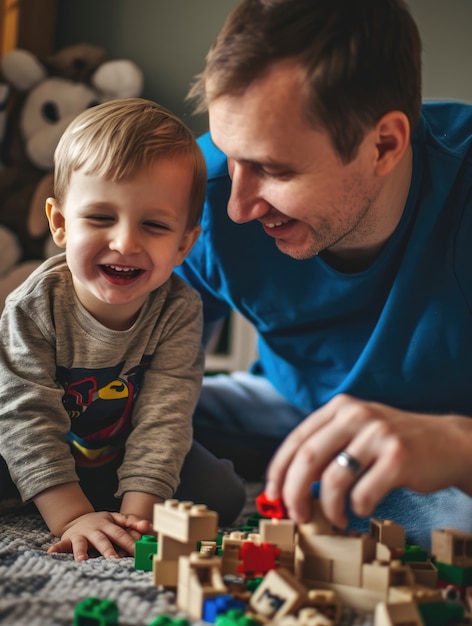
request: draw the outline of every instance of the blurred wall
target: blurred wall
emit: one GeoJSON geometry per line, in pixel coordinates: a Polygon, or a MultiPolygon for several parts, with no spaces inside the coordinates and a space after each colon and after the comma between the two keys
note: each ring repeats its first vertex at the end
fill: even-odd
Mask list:
{"type": "Polygon", "coordinates": [[[58,48],[71,44],[84,42],[99,45],[105,48],[110,59],[127,58],[135,62],[143,71],[145,80],[143,96],[158,101],[178,115],[198,134],[207,129],[206,116],[194,117],[190,103],[185,103],[184,99],[194,76],[202,70],[205,56],[229,12],[238,4],[238,0],[59,0],[56,43],[58,48]]]}
{"type": "MultiPolygon", "coordinates": [[[[205,55],[229,12],[238,4],[240,0],[58,0],[58,12],[57,47],[75,43],[86,42],[104,46],[110,58],[129,58],[138,64],[144,72],[145,80],[144,96],[158,101],[178,114],[198,134],[207,129],[206,116],[195,117],[191,113],[191,105],[183,101],[194,76],[202,69],[205,55]]],[[[407,0],[422,33],[424,52],[424,97],[429,98],[452,98],[472,101],[472,80],[470,69],[472,58],[472,0],[407,0]]]]}

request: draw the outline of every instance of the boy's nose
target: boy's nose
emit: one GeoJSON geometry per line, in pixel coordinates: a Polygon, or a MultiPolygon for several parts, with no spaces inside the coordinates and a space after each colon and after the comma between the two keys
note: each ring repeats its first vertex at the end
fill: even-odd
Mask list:
{"type": "Polygon", "coordinates": [[[133,230],[127,227],[121,227],[115,229],[109,245],[110,249],[118,252],[123,255],[127,255],[139,253],[142,249],[139,237],[133,230]]]}

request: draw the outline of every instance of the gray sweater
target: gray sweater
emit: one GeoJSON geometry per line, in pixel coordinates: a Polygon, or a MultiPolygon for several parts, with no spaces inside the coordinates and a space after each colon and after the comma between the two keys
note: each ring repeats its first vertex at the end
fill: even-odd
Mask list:
{"type": "Polygon", "coordinates": [[[78,480],[74,464],[96,465],[99,480],[100,465],[120,453],[124,445],[124,459],[118,472],[119,482],[118,497],[127,491],[140,491],[164,498],[171,498],[177,486],[184,457],[191,445],[191,419],[199,393],[203,369],[203,356],[201,348],[201,303],[198,294],[175,275],[149,296],[133,326],[125,331],[110,330],[102,325],[82,307],[75,295],[65,256],[61,254],[48,260],[8,297],[0,322],[0,453],[7,462],[11,475],[24,501],[53,486],[78,480]]]}

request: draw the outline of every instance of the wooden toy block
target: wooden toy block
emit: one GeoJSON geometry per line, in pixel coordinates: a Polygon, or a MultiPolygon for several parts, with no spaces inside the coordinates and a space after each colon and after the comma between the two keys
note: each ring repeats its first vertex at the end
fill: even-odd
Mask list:
{"type": "Polygon", "coordinates": [[[231,574],[236,575],[238,572],[238,568],[240,564],[239,553],[241,547],[245,539],[244,533],[238,531],[234,531],[227,535],[223,535],[222,546],[222,571],[224,575],[231,574]]]}
{"type": "Polygon", "coordinates": [[[298,579],[310,579],[322,581],[328,583],[332,581],[333,577],[333,561],[328,558],[319,557],[311,554],[303,553],[297,546],[295,553],[295,574],[298,579]]]}
{"type": "Polygon", "coordinates": [[[386,562],[374,561],[371,563],[365,563],[362,567],[362,588],[383,592],[387,596],[388,590],[391,586],[406,586],[415,584],[414,575],[410,568],[399,561],[386,562]]]}
{"type": "Polygon", "coordinates": [[[381,543],[376,543],[375,560],[386,562],[395,560],[402,559],[404,554],[404,550],[400,551],[399,549],[393,548],[381,543]]]}
{"type": "Polygon", "coordinates": [[[282,569],[269,571],[257,589],[250,598],[249,604],[251,608],[258,614],[269,620],[277,619],[289,613],[294,611],[302,605],[307,595],[307,590],[289,571],[282,569]]]}
{"type": "Polygon", "coordinates": [[[330,590],[334,591],[342,605],[363,611],[373,611],[377,603],[383,601],[387,601],[387,597],[384,593],[358,587],[354,587],[350,585],[344,585],[337,583],[326,583],[321,581],[304,579],[301,582],[308,588],[313,589],[330,590]]]}
{"type": "Polygon", "coordinates": [[[157,555],[154,554],[152,572],[153,570],[153,582],[155,586],[162,586],[166,588],[176,588],[178,583],[178,560],[174,559],[170,560],[165,560],[159,559],[157,555]]]}
{"type": "Polygon", "coordinates": [[[339,531],[335,530],[331,523],[327,520],[322,510],[320,500],[313,499],[311,505],[311,517],[310,522],[305,523],[298,526],[298,532],[301,533],[311,535],[322,535],[339,534],[339,531]]]}
{"type": "Polygon", "coordinates": [[[349,585],[357,587],[361,587],[362,583],[362,563],[355,561],[353,562],[337,560],[332,561],[332,582],[344,585],[349,585]]]}
{"type": "MultiPolygon", "coordinates": [[[[361,586],[362,574],[362,563],[373,561],[375,554],[375,548],[376,544],[373,538],[365,534],[355,533],[348,535],[308,535],[302,532],[299,536],[298,547],[296,554],[296,562],[300,554],[305,554],[303,573],[303,577],[315,578],[318,574],[318,567],[324,562],[306,558],[307,555],[314,556],[323,559],[332,561],[331,582],[356,586],[361,586]]],[[[328,565],[324,563],[323,572],[328,573],[328,565]]],[[[298,571],[297,563],[294,571],[298,571]]]]}
{"type": "Polygon", "coordinates": [[[282,519],[280,520],[275,518],[268,520],[261,519],[259,522],[259,533],[262,542],[268,542],[276,544],[280,548],[290,548],[294,551],[295,537],[295,523],[291,520],[282,519]]]}
{"type": "Polygon", "coordinates": [[[431,561],[419,562],[412,561],[407,563],[410,569],[412,570],[415,584],[429,587],[433,589],[437,587],[438,577],[438,569],[431,561]]]}
{"type": "Polygon", "coordinates": [[[205,600],[211,598],[227,594],[228,590],[223,580],[221,573],[221,557],[208,557],[197,552],[193,552],[188,556],[183,556],[179,558],[179,562],[177,596],[177,604],[180,610],[187,612],[193,619],[202,619],[205,600]]]}
{"type": "Polygon", "coordinates": [[[370,529],[369,534],[375,541],[397,550],[402,554],[405,552],[405,529],[403,526],[396,524],[390,520],[381,520],[374,518],[370,518],[370,529]]]}
{"type": "Polygon", "coordinates": [[[180,556],[187,555],[196,550],[196,542],[182,542],[172,538],[162,533],[159,533],[159,539],[158,543],[157,556],[159,560],[168,561],[173,560],[177,561],[180,556]]]}
{"type": "Polygon", "coordinates": [[[438,589],[432,589],[419,585],[413,585],[409,586],[401,586],[391,587],[388,592],[387,602],[414,602],[418,604],[426,602],[440,602],[442,599],[441,591],[438,589]]]}
{"type": "Polygon", "coordinates": [[[468,612],[472,614],[472,586],[468,586],[465,590],[464,599],[466,605],[468,609],[468,612]]]}
{"type": "Polygon", "coordinates": [[[431,551],[437,561],[447,564],[462,567],[472,567],[472,534],[453,529],[445,528],[446,529],[433,530],[431,535],[432,541],[431,551]]]}
{"type": "Polygon", "coordinates": [[[184,543],[195,542],[199,540],[211,540],[217,535],[218,517],[216,512],[208,510],[205,505],[196,505],[191,502],[172,500],[167,500],[163,503],[154,505],[154,511],[153,526],[155,531],[162,534],[184,543]]]}
{"type": "Polygon", "coordinates": [[[401,602],[392,604],[388,604],[384,602],[380,602],[375,606],[374,621],[374,626],[424,626],[416,606],[414,602],[401,602]]]}
{"type": "Polygon", "coordinates": [[[299,610],[297,615],[288,615],[283,617],[277,621],[277,626],[334,626],[335,622],[313,608],[308,607],[299,610]]]}
{"type": "Polygon", "coordinates": [[[336,594],[333,590],[310,589],[307,593],[307,596],[303,604],[303,608],[308,607],[312,607],[330,619],[334,623],[336,624],[340,621],[342,613],[342,606],[336,594]]]}
{"type": "Polygon", "coordinates": [[[201,541],[200,544],[200,548],[199,552],[204,555],[210,557],[215,556],[217,548],[217,544],[216,541],[201,541]]]}

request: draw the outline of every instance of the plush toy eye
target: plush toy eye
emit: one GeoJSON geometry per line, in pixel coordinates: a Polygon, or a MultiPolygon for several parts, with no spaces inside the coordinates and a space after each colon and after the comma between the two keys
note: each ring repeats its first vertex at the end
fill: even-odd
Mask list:
{"type": "Polygon", "coordinates": [[[46,102],[42,105],[42,113],[44,118],[52,122],[57,122],[59,119],[59,115],[56,104],[50,101],[46,102]]]}

